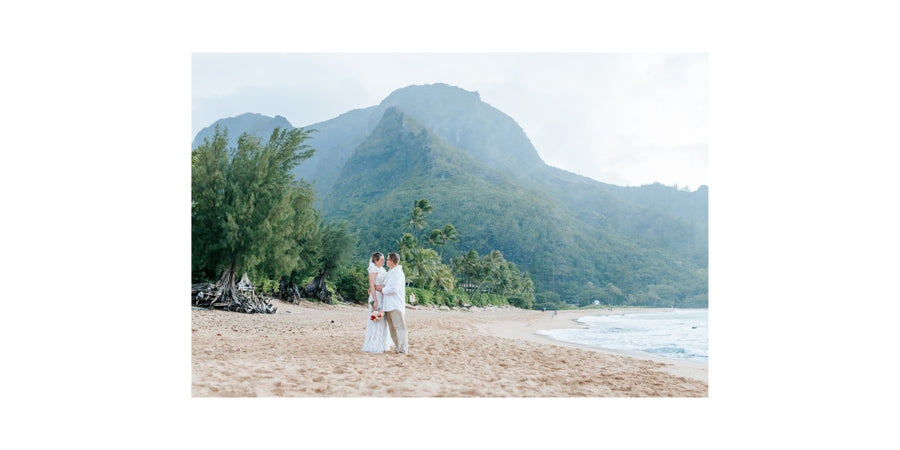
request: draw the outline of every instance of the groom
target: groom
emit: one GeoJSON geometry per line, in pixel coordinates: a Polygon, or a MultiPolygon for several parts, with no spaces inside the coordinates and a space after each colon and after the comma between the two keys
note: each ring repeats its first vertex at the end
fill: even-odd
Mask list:
{"type": "Polygon", "coordinates": [[[383,292],[383,310],[392,339],[397,345],[396,349],[398,353],[408,354],[407,330],[405,320],[405,275],[399,262],[399,257],[397,253],[392,252],[388,254],[386,263],[390,270],[387,272],[384,286],[376,285],[376,290],[383,292]]]}

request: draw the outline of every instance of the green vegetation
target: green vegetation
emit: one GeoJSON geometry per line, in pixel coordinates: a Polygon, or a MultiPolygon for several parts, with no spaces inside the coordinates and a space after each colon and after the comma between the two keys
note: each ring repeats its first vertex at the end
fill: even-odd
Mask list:
{"type": "MultiPolygon", "coordinates": [[[[504,259],[501,252],[495,250],[481,259],[474,249],[453,260],[451,267],[442,263],[441,255],[432,248],[421,246],[415,236],[406,233],[396,242],[407,281],[413,287],[418,288],[417,292],[423,293],[422,304],[433,304],[451,306],[498,304],[526,307],[533,305],[534,285],[528,275],[519,271],[515,264],[504,259]]],[[[426,215],[434,210],[427,199],[415,200],[410,217],[417,219],[406,221],[407,225],[420,229],[426,224],[426,215]]],[[[440,229],[434,229],[427,244],[442,245],[449,241],[462,242],[452,224],[446,224],[440,229]]]]}
{"type": "Polygon", "coordinates": [[[235,310],[255,311],[259,308],[247,304],[248,299],[238,293],[235,285],[239,274],[246,273],[259,280],[268,280],[305,268],[309,261],[303,257],[301,243],[316,231],[308,227],[316,213],[312,210],[313,194],[309,186],[295,180],[291,171],[295,165],[313,155],[313,150],[302,143],[310,132],[300,129],[288,131],[275,129],[265,146],[258,137],[244,133],[238,138],[236,150],[226,151],[227,131],[216,127],[213,138],[207,139],[192,152],[192,279],[206,282],[219,274],[217,285],[224,304],[235,310]]]}
{"type": "Polygon", "coordinates": [[[312,207],[313,193],[309,186],[294,180],[291,171],[292,167],[312,155],[313,150],[302,144],[308,135],[307,131],[296,129],[289,131],[275,130],[267,144],[262,146],[259,138],[245,134],[239,136],[237,149],[228,154],[226,150],[227,130],[217,129],[212,140],[207,140],[193,151],[192,166],[192,268],[195,279],[209,279],[223,272],[245,272],[257,277],[270,278],[306,267],[310,262],[303,258],[300,245],[313,231],[309,226],[315,213],[312,207]]]}
{"type": "Polygon", "coordinates": [[[407,288],[407,295],[415,295],[416,301],[416,305],[429,306],[446,306],[450,308],[461,307],[468,307],[472,306],[483,307],[491,305],[500,307],[511,306],[519,306],[513,303],[517,298],[493,294],[480,293],[478,294],[471,294],[461,290],[445,291],[435,291],[417,288],[407,288]]]}
{"type": "MultiPolygon", "coordinates": [[[[193,281],[227,280],[228,286],[233,285],[237,274],[246,272],[261,292],[277,295],[282,286],[289,286],[293,291],[301,280],[308,281],[310,273],[315,274],[302,291],[303,297],[331,301],[327,278],[330,273],[336,273],[335,288],[351,301],[365,302],[367,278],[364,267],[347,264],[358,242],[357,233],[348,231],[348,222],[324,224],[313,207],[313,193],[307,184],[295,180],[291,172],[292,167],[313,154],[313,149],[303,143],[310,132],[302,129],[285,130],[275,129],[266,146],[257,138],[244,133],[237,141],[238,146],[229,153],[227,149],[228,131],[216,127],[214,134],[192,152],[192,263],[193,281]]],[[[409,284],[419,293],[422,304],[437,304],[449,306],[478,305],[508,305],[510,296],[515,296],[512,303],[526,308],[533,304],[533,282],[497,250],[480,259],[474,249],[453,262],[453,268],[442,263],[440,254],[432,248],[421,246],[415,236],[405,232],[396,243],[409,284]],[[461,290],[454,291],[454,270],[467,281],[461,290]]],[[[417,199],[405,224],[415,232],[427,226],[426,216],[434,210],[427,199],[417,199]]],[[[445,224],[442,228],[433,230],[427,244],[444,247],[448,242],[461,242],[453,224],[445,224]]]]}
{"type": "Polygon", "coordinates": [[[296,283],[314,273],[316,277],[304,288],[304,295],[325,301],[331,299],[326,283],[328,275],[346,263],[357,244],[355,234],[347,232],[347,223],[323,223],[313,208],[314,196],[312,188],[308,184],[295,179],[291,169],[315,152],[305,142],[312,130],[296,129],[289,130],[274,129],[268,142],[264,146],[258,137],[244,133],[237,139],[237,148],[227,151],[228,131],[216,126],[212,138],[208,138],[192,152],[192,282],[207,282],[218,279],[217,283],[225,293],[229,309],[255,311],[254,307],[244,307],[245,300],[231,293],[240,274],[247,273],[259,292],[278,294],[283,285],[296,291],[296,283]]]}
{"type": "Polygon", "coordinates": [[[348,262],[357,243],[356,234],[348,232],[346,223],[330,223],[326,225],[320,223],[319,230],[318,248],[309,249],[311,253],[316,253],[318,257],[316,263],[317,270],[316,275],[312,281],[306,285],[300,295],[305,298],[313,298],[325,302],[333,303],[332,295],[326,284],[328,274],[340,268],[348,262]]]}
{"type": "MultiPolygon", "coordinates": [[[[487,167],[451,145],[397,108],[388,108],[382,120],[346,163],[322,203],[322,215],[354,224],[361,237],[355,256],[361,259],[375,250],[399,248],[414,287],[435,288],[427,281],[439,263],[450,265],[455,283],[469,289],[472,274],[455,267],[455,261],[472,251],[489,256],[495,250],[532,280],[532,292],[556,292],[565,304],[584,305],[595,300],[611,304],[683,306],[701,304],[706,293],[705,261],[693,256],[705,253],[705,232],[694,231],[703,238],[688,246],[678,243],[684,229],[696,230],[684,220],[632,201],[610,200],[608,193],[582,199],[599,208],[605,202],[615,205],[607,215],[573,214],[573,206],[555,199],[541,181],[523,185],[506,174],[487,167]],[[447,225],[428,234],[428,243],[439,252],[422,250],[417,237],[430,223],[450,225],[459,242],[442,236],[447,225]],[[614,287],[588,302],[582,291],[588,283],[604,288],[609,284],[614,287]],[[619,233],[611,224],[616,222],[631,230],[619,233]],[[417,202],[427,197],[428,214],[417,202]],[[677,252],[678,247],[689,247],[689,251],[677,252]],[[611,217],[615,213],[635,218],[611,217]],[[663,242],[650,242],[647,235],[663,242]],[[657,286],[668,286],[665,294],[657,286]]],[[[490,283],[477,285],[481,292],[518,296],[514,289],[490,283]]],[[[563,179],[559,182],[578,199],[577,179],[563,179]]],[[[603,188],[588,184],[588,192],[603,188]]]]}
{"type": "MultiPolygon", "coordinates": [[[[365,267],[359,265],[375,250],[400,252],[407,278],[420,303],[453,306],[499,304],[554,309],[599,305],[618,306],[706,307],[708,303],[708,189],[704,186],[694,192],[658,184],[620,188],[544,165],[525,134],[512,119],[481,101],[478,94],[442,84],[398,89],[377,106],[352,111],[314,126],[318,131],[314,137],[307,134],[296,152],[303,154],[315,145],[316,153],[291,169],[294,176],[279,204],[266,189],[250,197],[250,188],[225,188],[228,170],[227,134],[211,130],[192,155],[192,270],[194,280],[212,280],[232,265],[225,254],[235,253],[236,271],[246,271],[257,286],[305,284],[322,273],[346,300],[365,301],[365,267]],[[255,231],[237,232],[237,223],[249,215],[239,208],[258,207],[261,200],[274,205],[255,231]],[[342,248],[325,249],[335,240],[324,236],[325,223],[342,224],[342,248]],[[228,216],[220,207],[228,189],[243,195],[228,216]],[[324,257],[335,258],[326,270],[324,257]],[[247,249],[226,242],[247,244],[247,249]]],[[[287,121],[245,114],[225,122],[265,129],[287,121]]],[[[252,147],[249,138],[234,140],[236,146],[252,147]]]]}
{"type": "Polygon", "coordinates": [[[550,310],[557,309],[563,309],[567,308],[566,303],[562,302],[559,294],[555,292],[543,292],[535,295],[535,303],[534,305],[535,309],[546,309],[550,310]]]}
{"type": "Polygon", "coordinates": [[[348,264],[341,267],[335,271],[334,281],[335,289],[345,300],[357,303],[364,303],[367,301],[368,275],[365,266],[360,263],[348,264]]]}

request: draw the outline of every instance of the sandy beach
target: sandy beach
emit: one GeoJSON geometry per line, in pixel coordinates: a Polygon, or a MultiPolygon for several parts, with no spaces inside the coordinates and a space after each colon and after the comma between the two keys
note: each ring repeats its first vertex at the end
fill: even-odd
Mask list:
{"type": "Polygon", "coordinates": [[[565,343],[535,333],[539,330],[578,326],[574,319],[587,315],[604,314],[604,310],[548,312],[492,307],[445,311],[429,308],[407,308],[406,315],[409,332],[409,355],[361,353],[368,312],[363,305],[328,305],[303,301],[296,305],[274,299],[276,314],[249,314],[197,309],[191,310],[191,394],[197,397],[708,397],[708,364],[637,357],[565,343]]]}

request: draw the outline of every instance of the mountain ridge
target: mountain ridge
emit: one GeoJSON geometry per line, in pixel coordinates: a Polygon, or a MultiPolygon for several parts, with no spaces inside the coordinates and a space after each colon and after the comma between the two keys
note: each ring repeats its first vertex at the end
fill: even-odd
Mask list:
{"type": "MultiPolygon", "coordinates": [[[[400,228],[401,218],[407,216],[414,201],[426,197],[435,210],[428,217],[429,226],[436,229],[449,222],[456,227],[465,250],[474,249],[481,255],[497,249],[524,270],[533,270],[534,262],[540,258],[552,261],[550,271],[561,283],[593,269],[575,267],[571,261],[586,261],[590,250],[600,248],[592,244],[576,246],[575,241],[589,242],[590,238],[575,221],[567,218],[565,213],[553,199],[539,192],[520,185],[517,181],[448,144],[435,132],[425,127],[396,107],[389,107],[368,139],[359,145],[323,203],[323,216],[365,225],[360,228],[361,239],[368,248],[379,249],[391,248],[406,230],[400,228]],[[553,223],[557,237],[548,240],[542,238],[548,223],[553,223]],[[517,240],[536,242],[532,248],[521,248],[517,240]],[[567,256],[555,255],[558,246],[562,246],[567,256]]],[[[607,236],[606,241],[612,241],[621,246],[626,245],[607,236]]]]}
{"type": "MultiPolygon", "coordinates": [[[[290,130],[294,128],[287,119],[282,116],[278,115],[271,117],[256,113],[247,112],[236,116],[216,120],[214,123],[200,130],[194,138],[191,145],[192,149],[196,148],[203,143],[203,138],[212,138],[217,124],[230,130],[238,130],[267,139],[271,136],[272,131],[277,127],[290,130]]],[[[236,147],[238,138],[241,132],[237,133],[229,133],[228,140],[228,148],[236,147]]]]}
{"type": "MultiPolygon", "coordinates": [[[[436,210],[429,218],[430,226],[438,227],[448,222],[471,232],[461,237],[472,249],[500,249],[508,259],[530,273],[543,289],[565,292],[574,283],[609,283],[650,296],[666,292],[665,285],[683,286],[677,295],[705,304],[708,257],[708,186],[689,192],[656,184],[637,187],[625,187],[608,184],[545,164],[515,120],[480,100],[478,93],[440,83],[396,89],[378,105],[351,110],[334,118],[304,127],[317,130],[308,142],[317,153],[297,168],[295,175],[313,182],[324,218],[352,220],[361,232],[361,241],[366,240],[366,214],[372,218],[376,207],[394,216],[408,214],[414,197],[429,198],[436,210]],[[406,176],[388,189],[368,183],[363,174],[386,181],[391,175],[374,173],[365,161],[386,150],[385,143],[392,139],[408,157],[409,166],[397,174],[406,176]],[[460,225],[474,218],[511,230],[508,236],[483,227],[460,225]],[[381,199],[362,205],[356,191],[367,186],[381,199]],[[452,209],[469,209],[468,216],[453,215],[452,209]],[[355,206],[367,210],[365,215],[352,210],[355,206]]],[[[389,232],[396,242],[400,218],[392,225],[384,221],[373,227],[368,241],[390,246],[389,232]]],[[[233,139],[241,130],[233,130],[233,139]]],[[[391,169],[377,165],[382,171],[391,169]]]]}

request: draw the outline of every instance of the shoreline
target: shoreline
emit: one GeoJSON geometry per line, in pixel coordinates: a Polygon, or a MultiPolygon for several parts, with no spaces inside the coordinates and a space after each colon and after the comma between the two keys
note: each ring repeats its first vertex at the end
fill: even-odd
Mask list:
{"type": "Polygon", "coordinates": [[[632,313],[670,312],[673,308],[613,308],[612,310],[604,309],[572,310],[559,310],[556,317],[551,317],[551,311],[533,311],[542,315],[526,322],[518,321],[495,322],[484,324],[484,331],[501,337],[526,340],[547,345],[555,345],[573,348],[578,348],[613,355],[617,355],[661,363],[667,365],[662,369],[674,375],[688,377],[708,383],[708,362],[682,360],[660,357],[633,352],[597,347],[555,339],[549,336],[537,333],[541,330],[547,330],[571,328],[587,328],[576,320],[588,316],[613,315],[632,313]]]}
{"type": "Polygon", "coordinates": [[[514,339],[521,339],[546,345],[555,345],[572,348],[578,348],[611,355],[615,355],[667,364],[662,369],[674,375],[687,377],[709,383],[709,362],[691,361],[666,358],[639,353],[598,347],[555,339],[549,336],[537,332],[541,330],[551,330],[567,328],[588,328],[577,321],[580,317],[595,316],[602,316],[632,313],[646,313],[666,311],[671,311],[673,308],[613,308],[612,310],[602,309],[572,310],[565,310],[557,311],[556,317],[552,317],[550,311],[531,311],[542,315],[525,321],[516,320],[487,322],[483,324],[484,331],[500,337],[514,339]]]}
{"type": "Polygon", "coordinates": [[[540,330],[580,326],[573,319],[605,311],[559,311],[554,319],[549,312],[491,307],[468,310],[440,310],[435,308],[408,306],[405,314],[409,333],[409,355],[361,353],[368,313],[364,305],[339,304],[329,305],[305,301],[295,304],[275,300],[276,314],[247,314],[205,309],[191,310],[191,391],[193,397],[708,397],[707,369],[671,361],[637,357],[564,342],[536,333],[540,330]]]}

